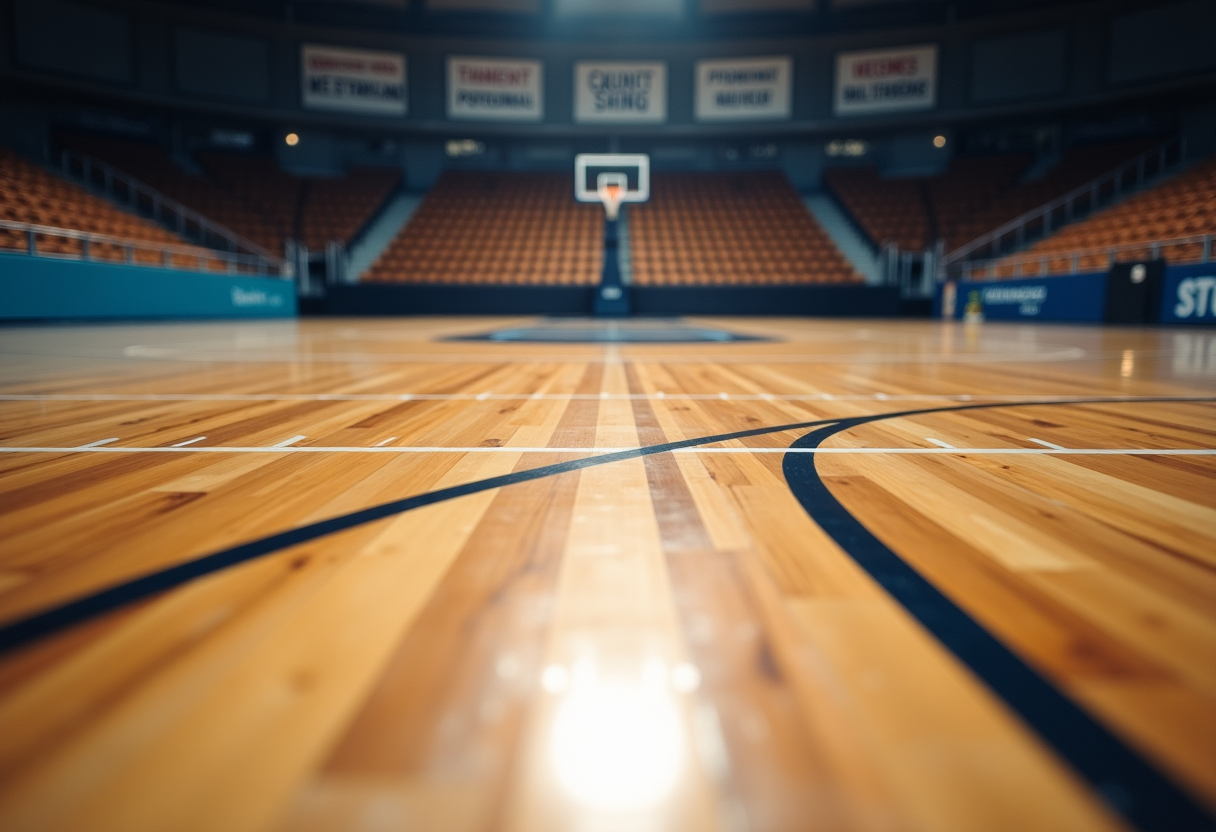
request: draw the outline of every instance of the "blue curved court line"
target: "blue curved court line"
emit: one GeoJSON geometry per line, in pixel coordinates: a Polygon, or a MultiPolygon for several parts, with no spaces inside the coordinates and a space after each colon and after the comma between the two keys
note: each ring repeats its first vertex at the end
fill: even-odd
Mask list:
{"type": "MultiPolygon", "coordinates": [[[[867,529],[836,499],[819,474],[814,455],[786,454],[782,468],[790,489],[813,520],[903,607],[1030,726],[1095,789],[1109,807],[1142,832],[1184,832],[1216,830],[1216,818],[1008,648],[867,529]]],[[[838,433],[876,420],[862,416],[822,427],[796,440],[792,448],[814,448],[838,433]]]]}
{"type": "MultiPolygon", "coordinates": [[[[793,493],[813,520],[897,601],[1086,779],[1114,811],[1143,832],[1214,832],[1216,820],[1207,810],[1042,677],[867,530],[831,494],[816,471],[814,455],[787,454],[782,467],[793,493]]],[[[1100,404],[1168,403],[1213,403],[1216,397],[1156,397],[1152,398],[1109,398],[979,403],[787,424],[677,441],[600,455],[503,475],[393,501],[270,536],[179,564],[65,603],[0,628],[0,654],[14,650],[56,632],[213,573],[341,531],[454,498],[586,468],[708,444],[792,430],[815,429],[792,444],[797,448],[814,448],[834,434],[866,424],[896,418],[985,409],[1100,404]]]]}

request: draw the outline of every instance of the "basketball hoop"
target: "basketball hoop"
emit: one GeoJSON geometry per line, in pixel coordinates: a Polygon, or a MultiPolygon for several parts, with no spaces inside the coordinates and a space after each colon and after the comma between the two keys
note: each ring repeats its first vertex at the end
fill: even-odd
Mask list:
{"type": "Polygon", "coordinates": [[[597,193],[604,206],[608,221],[617,221],[620,207],[624,199],[628,183],[626,174],[613,172],[600,173],[597,179],[597,193]]]}

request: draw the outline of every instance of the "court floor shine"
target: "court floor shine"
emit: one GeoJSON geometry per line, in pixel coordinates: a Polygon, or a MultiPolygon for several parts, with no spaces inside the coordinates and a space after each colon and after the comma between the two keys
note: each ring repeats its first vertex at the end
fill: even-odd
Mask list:
{"type": "Polygon", "coordinates": [[[516,317],[7,327],[0,335],[0,828],[10,830],[293,832],[711,830],[1184,830],[1216,827],[1216,334],[1200,330],[750,318],[601,324],[516,317]]]}

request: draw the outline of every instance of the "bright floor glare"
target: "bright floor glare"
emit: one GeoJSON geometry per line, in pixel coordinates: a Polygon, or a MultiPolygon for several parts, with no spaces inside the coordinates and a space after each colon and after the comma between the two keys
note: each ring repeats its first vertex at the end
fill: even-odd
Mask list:
{"type": "Polygon", "coordinates": [[[640,682],[600,681],[594,663],[584,660],[575,665],[571,687],[555,716],[550,744],[551,758],[559,782],[572,797],[591,808],[615,813],[643,809],[657,803],[673,789],[683,762],[683,730],[680,716],[668,688],[665,669],[660,661],[647,662],[640,682]]]}

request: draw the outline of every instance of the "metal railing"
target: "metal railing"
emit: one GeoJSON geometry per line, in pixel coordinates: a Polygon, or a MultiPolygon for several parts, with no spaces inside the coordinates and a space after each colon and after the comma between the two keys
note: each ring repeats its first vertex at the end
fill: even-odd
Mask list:
{"type": "Polygon", "coordinates": [[[108,164],[77,151],[65,150],[61,154],[61,165],[64,175],[145,216],[152,218],[186,238],[195,240],[205,246],[253,256],[273,257],[267,250],[108,164]]]}
{"type": "Polygon", "coordinates": [[[280,258],[224,251],[192,246],[162,243],[14,221],[0,220],[0,252],[20,253],[31,256],[156,267],[187,271],[197,271],[291,279],[294,273],[293,265],[280,258]],[[53,246],[48,240],[74,241],[65,246],[53,246]]]}
{"type": "Polygon", "coordinates": [[[1176,264],[1212,262],[1216,235],[1203,234],[1160,240],[1057,252],[1039,252],[1009,255],[981,260],[967,260],[944,264],[942,272],[946,280],[991,280],[1011,278],[1071,274],[1087,271],[1107,270],[1118,261],[1163,258],[1176,264]]]}
{"type": "Polygon", "coordinates": [[[1041,239],[1057,228],[1109,204],[1124,194],[1142,187],[1149,178],[1159,176],[1185,159],[1186,144],[1184,137],[1173,137],[1154,148],[1055,199],[1029,211],[947,254],[940,263],[944,268],[984,251],[983,259],[991,259],[1005,251],[1014,250],[1035,239],[1041,239]]]}
{"type": "Polygon", "coordinates": [[[892,242],[886,243],[878,253],[883,285],[899,287],[902,298],[923,298],[932,297],[942,255],[943,243],[939,240],[936,246],[920,251],[902,251],[892,242]]]}

